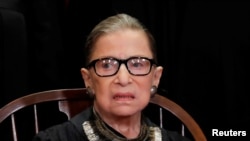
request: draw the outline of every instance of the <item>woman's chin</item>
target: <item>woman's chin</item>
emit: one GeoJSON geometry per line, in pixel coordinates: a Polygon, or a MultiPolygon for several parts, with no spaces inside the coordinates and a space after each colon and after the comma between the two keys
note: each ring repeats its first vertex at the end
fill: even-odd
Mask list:
{"type": "Polygon", "coordinates": [[[112,112],[114,115],[119,116],[128,117],[129,116],[133,116],[137,114],[140,114],[141,110],[141,109],[129,107],[118,107],[114,109],[113,108],[112,112]]]}

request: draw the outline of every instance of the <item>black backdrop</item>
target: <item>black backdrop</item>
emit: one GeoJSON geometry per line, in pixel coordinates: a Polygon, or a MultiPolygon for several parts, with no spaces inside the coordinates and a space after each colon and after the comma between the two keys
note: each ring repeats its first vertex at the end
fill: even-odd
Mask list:
{"type": "MultiPolygon", "coordinates": [[[[249,107],[247,94],[249,94],[249,88],[247,84],[249,81],[249,62],[247,61],[249,46],[249,3],[240,1],[234,2],[224,1],[193,1],[191,0],[182,2],[175,0],[162,1],[142,0],[118,0],[110,1],[93,0],[89,1],[81,0],[70,0],[67,5],[61,0],[0,0],[0,72],[1,80],[0,107],[13,99],[31,92],[35,92],[49,89],[83,87],[83,83],[80,74],[80,69],[83,64],[83,45],[86,37],[95,24],[108,16],[118,13],[125,12],[136,17],[146,25],[156,38],[157,44],[159,62],[164,68],[164,73],[161,81],[160,88],[168,92],[163,94],[172,99],[184,107],[197,121],[203,129],[209,140],[215,140],[220,138],[212,137],[212,129],[227,130],[245,131],[249,129],[249,107]]],[[[238,141],[242,138],[234,138],[238,141]]]]}

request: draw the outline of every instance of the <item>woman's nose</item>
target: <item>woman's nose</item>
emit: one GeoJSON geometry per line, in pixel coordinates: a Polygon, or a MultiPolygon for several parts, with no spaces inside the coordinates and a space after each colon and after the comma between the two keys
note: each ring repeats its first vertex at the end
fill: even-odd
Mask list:
{"type": "Polygon", "coordinates": [[[123,85],[124,85],[128,84],[131,80],[131,75],[127,69],[127,67],[123,64],[122,63],[117,73],[117,82],[123,85]]]}

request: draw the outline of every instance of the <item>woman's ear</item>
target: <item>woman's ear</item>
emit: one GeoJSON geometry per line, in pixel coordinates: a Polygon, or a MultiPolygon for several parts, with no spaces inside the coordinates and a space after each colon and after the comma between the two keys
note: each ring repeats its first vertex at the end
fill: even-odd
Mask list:
{"type": "Polygon", "coordinates": [[[91,86],[92,82],[91,84],[92,80],[91,82],[91,77],[88,69],[84,68],[81,68],[81,72],[82,78],[84,81],[86,87],[89,86],[91,87],[92,85],[91,86]]]}
{"type": "Polygon", "coordinates": [[[157,66],[154,72],[153,81],[153,85],[157,86],[158,88],[158,84],[159,85],[163,70],[163,67],[161,66],[157,66]]]}

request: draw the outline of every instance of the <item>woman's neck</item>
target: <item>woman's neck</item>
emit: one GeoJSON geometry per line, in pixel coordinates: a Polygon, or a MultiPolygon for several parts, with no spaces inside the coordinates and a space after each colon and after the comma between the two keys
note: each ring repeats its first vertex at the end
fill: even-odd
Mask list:
{"type": "Polygon", "coordinates": [[[107,124],[115,130],[127,138],[130,139],[136,138],[140,134],[141,122],[141,113],[135,114],[137,115],[127,116],[117,116],[115,115],[102,112],[99,111],[98,108],[96,108],[94,109],[100,118],[107,124]]]}

